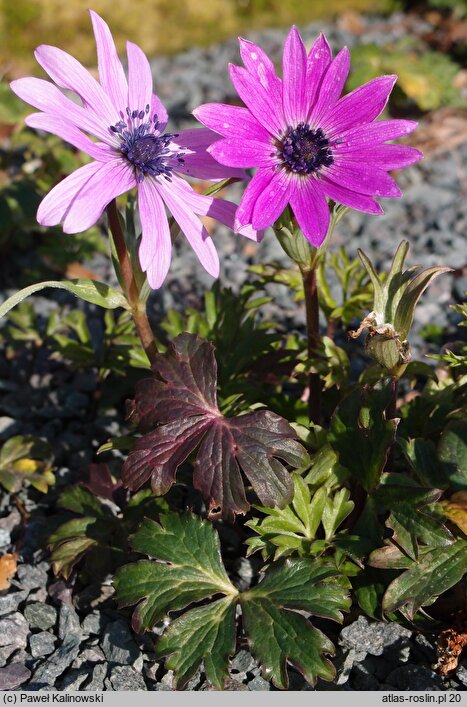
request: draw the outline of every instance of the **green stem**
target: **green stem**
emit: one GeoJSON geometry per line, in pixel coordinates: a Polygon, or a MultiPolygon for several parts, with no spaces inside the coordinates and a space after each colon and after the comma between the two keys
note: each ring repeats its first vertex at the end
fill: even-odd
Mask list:
{"type": "Polygon", "coordinates": [[[119,218],[115,198],[107,205],[107,213],[110,230],[112,234],[119,263],[123,286],[129,304],[136,328],[138,334],[145,352],[152,364],[155,355],[158,351],[153,332],[147,317],[145,305],[140,302],[139,295],[139,291],[133,273],[131,261],[129,256],[119,218]]]}
{"type": "MultiPolygon", "coordinates": [[[[319,325],[319,312],[318,293],[316,273],[317,260],[309,270],[302,269],[301,271],[303,282],[306,312],[307,342],[308,354],[309,358],[316,358],[320,352],[321,339],[319,325]]],[[[309,408],[310,422],[316,424],[320,424],[321,418],[321,401],[322,385],[319,373],[311,372],[309,375],[309,408]]]]}

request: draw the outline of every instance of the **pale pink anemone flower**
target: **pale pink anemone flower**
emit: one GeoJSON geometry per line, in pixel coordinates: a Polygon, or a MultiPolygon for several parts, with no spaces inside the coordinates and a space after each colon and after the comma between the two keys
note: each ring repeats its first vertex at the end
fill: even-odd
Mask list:
{"type": "Polygon", "coordinates": [[[207,149],[222,164],[233,167],[258,169],[246,188],[236,216],[236,228],[252,223],[254,229],[264,229],[275,222],[289,203],[306,238],[316,247],[321,245],[329,229],[330,211],[326,197],[346,206],[373,214],[380,214],[384,211],[374,197],[401,197],[401,191],[387,171],[401,169],[423,158],[422,152],[408,146],[384,144],[413,131],[418,123],[406,120],[385,120],[374,122],[383,110],[397,77],[393,75],[378,77],[340,98],[350,67],[350,52],[345,48],[333,59],[327,39],[321,34],[308,53],[296,28],[292,27],[283,49],[282,80],[277,76],[272,62],[259,46],[240,38],[240,51],[245,68],[230,65],[231,80],[246,108],[219,104],[204,104],[193,113],[204,125],[225,137],[207,149]]]}
{"type": "MultiPolygon", "coordinates": [[[[97,222],[106,206],[115,198],[134,187],[138,187],[138,203],[142,232],[139,256],[141,266],[152,288],[161,287],[169,269],[172,246],[166,207],[173,216],[206,270],[216,278],[219,273],[219,259],[213,242],[198,216],[208,215],[233,228],[236,205],[224,200],[197,194],[181,175],[209,180],[246,176],[243,170],[221,166],[205,150],[218,136],[205,128],[164,133],[168,120],[167,112],[158,97],[153,94],[153,83],[150,65],[143,51],[131,42],[127,42],[128,82],[118,56],[110,30],[100,16],[90,10],[97,48],[99,82],[72,56],[58,48],[44,45],[37,48],[35,58],[55,84],[36,78],[23,78],[11,82],[11,89],[26,102],[42,111],[26,117],[26,124],[30,127],[53,133],[92,157],[94,161],[78,169],[52,189],[39,205],[37,220],[43,226],[54,226],[62,222],[65,234],[83,232],[97,222]],[[60,89],[68,89],[79,97],[81,105],[67,98],[60,89]],[[95,136],[100,142],[92,141],[85,133],[95,136]]],[[[249,227],[238,231],[252,240],[258,240],[256,233],[249,227]]]]}

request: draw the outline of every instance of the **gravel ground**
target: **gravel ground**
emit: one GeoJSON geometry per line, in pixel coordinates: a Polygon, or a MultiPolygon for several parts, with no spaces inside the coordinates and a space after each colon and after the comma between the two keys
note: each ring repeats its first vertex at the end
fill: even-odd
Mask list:
{"type": "MultiPolygon", "coordinates": [[[[115,407],[95,417],[96,380],[93,373],[77,373],[50,359],[45,351],[25,351],[11,360],[0,356],[0,441],[28,432],[46,438],[52,445],[58,485],[45,497],[30,488],[21,490],[16,499],[0,493],[0,553],[20,551],[20,565],[11,591],[0,593],[0,689],[45,690],[171,690],[173,677],[155,657],[152,640],[162,627],[140,638],[130,632],[127,616],[116,610],[111,583],[81,588],[54,578],[39,539],[57,494],[68,484],[77,482],[101,442],[124,431],[121,408],[115,407]],[[18,507],[31,514],[26,528],[18,507]]],[[[461,168],[462,151],[441,153],[400,174],[398,180],[404,191],[404,199],[387,201],[385,217],[373,217],[357,213],[348,214],[336,231],[333,244],[345,243],[351,255],[361,246],[381,266],[387,265],[398,242],[405,237],[411,242],[410,263],[453,265],[456,273],[437,279],[417,311],[416,331],[412,341],[416,354],[428,348],[417,332],[430,322],[452,330],[457,320],[446,304],[461,300],[467,284],[463,235],[467,217],[465,177],[461,168]]],[[[399,625],[370,622],[361,617],[341,630],[336,654],[337,680],[335,684],[318,683],[317,689],[364,690],[463,690],[467,685],[467,665],[462,665],[455,677],[443,680],[430,669],[435,660],[434,636],[414,633],[399,625]]],[[[178,125],[188,125],[190,111],[201,102],[234,99],[226,68],[228,61],[238,62],[237,42],[233,40],[207,50],[192,50],[172,58],[152,61],[158,91],[178,125]]],[[[199,303],[204,290],[213,284],[185,242],[179,242],[166,286],[150,300],[154,317],[172,307],[182,309],[199,303]]],[[[222,259],[222,282],[236,288],[244,281],[249,264],[286,259],[271,233],[257,248],[219,227],[214,236],[222,259]]],[[[310,25],[303,33],[308,43],[323,29],[335,49],[361,41],[383,43],[406,32],[399,14],[387,19],[365,18],[362,35],[356,36],[343,27],[310,25]]],[[[271,690],[245,645],[241,647],[231,662],[228,690],[271,690]]],[[[304,313],[283,287],[270,288],[274,298],[267,314],[291,328],[303,328],[304,313]]],[[[279,58],[285,31],[273,30],[249,35],[274,58],[279,58]]],[[[255,567],[250,561],[236,561],[237,578],[247,589],[255,567]]],[[[113,280],[104,258],[97,257],[87,265],[104,279],[113,280]]],[[[39,315],[48,314],[55,301],[36,296],[34,304],[39,315]]],[[[311,689],[295,671],[290,670],[290,689],[311,689]]],[[[210,689],[201,670],[189,684],[188,689],[210,689]]],[[[412,31],[424,31],[423,21],[414,17],[412,31]]],[[[99,322],[99,315],[89,306],[89,322],[99,322]]]]}

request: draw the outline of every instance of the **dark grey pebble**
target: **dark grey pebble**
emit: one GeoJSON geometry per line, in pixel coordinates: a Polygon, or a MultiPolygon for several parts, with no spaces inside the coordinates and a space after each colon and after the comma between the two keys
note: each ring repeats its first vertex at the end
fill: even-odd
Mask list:
{"type": "Polygon", "coordinates": [[[101,645],[108,662],[121,665],[131,665],[140,657],[141,652],[134,639],[130,628],[126,621],[120,619],[108,624],[105,630],[101,645]]]}
{"type": "Polygon", "coordinates": [[[36,634],[32,634],[29,639],[29,644],[31,655],[35,658],[49,655],[55,650],[56,638],[53,634],[47,631],[43,631],[36,634]]]}
{"type": "Polygon", "coordinates": [[[54,626],[57,618],[57,612],[55,608],[47,604],[39,603],[32,603],[25,606],[24,615],[28,622],[31,628],[37,628],[46,630],[54,626]]]}
{"type": "Polygon", "coordinates": [[[106,688],[115,691],[146,691],[147,687],[142,675],[134,670],[130,665],[121,665],[113,667],[110,673],[110,677],[105,682],[106,688]]]}
{"type": "Polygon", "coordinates": [[[43,562],[38,565],[23,564],[18,566],[17,574],[22,587],[22,588],[30,590],[45,587],[47,583],[47,574],[48,564],[43,562]]]}
{"type": "Polygon", "coordinates": [[[24,683],[28,680],[31,674],[30,670],[25,666],[19,663],[14,663],[0,669],[0,690],[12,690],[24,683]]]}
{"type": "Polygon", "coordinates": [[[61,675],[77,656],[79,652],[79,641],[78,637],[74,635],[69,635],[63,642],[55,652],[45,661],[39,665],[32,677],[29,687],[33,689],[39,689],[45,686],[53,686],[57,678],[61,675]]]}
{"type": "Polygon", "coordinates": [[[16,611],[20,605],[26,598],[28,595],[28,591],[24,590],[15,592],[10,589],[9,593],[4,596],[0,596],[0,616],[4,616],[11,613],[16,611]]]}

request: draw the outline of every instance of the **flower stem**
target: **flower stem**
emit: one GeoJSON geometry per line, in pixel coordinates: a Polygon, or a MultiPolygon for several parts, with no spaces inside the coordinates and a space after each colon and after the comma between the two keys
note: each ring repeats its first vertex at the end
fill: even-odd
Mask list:
{"type": "MultiPolygon", "coordinates": [[[[318,293],[316,273],[316,258],[313,266],[309,269],[301,269],[304,290],[306,313],[307,339],[308,354],[309,358],[315,358],[319,355],[321,339],[319,325],[319,312],[318,293]]],[[[320,424],[321,416],[321,397],[322,385],[319,373],[311,372],[309,375],[309,408],[310,422],[316,424],[320,424]]]]}
{"type": "Polygon", "coordinates": [[[140,302],[138,286],[134,277],[131,261],[129,256],[119,218],[115,198],[107,205],[107,213],[110,230],[112,234],[119,263],[123,286],[129,304],[136,328],[138,334],[145,352],[152,364],[155,355],[158,351],[153,332],[147,317],[145,306],[140,302]]]}

